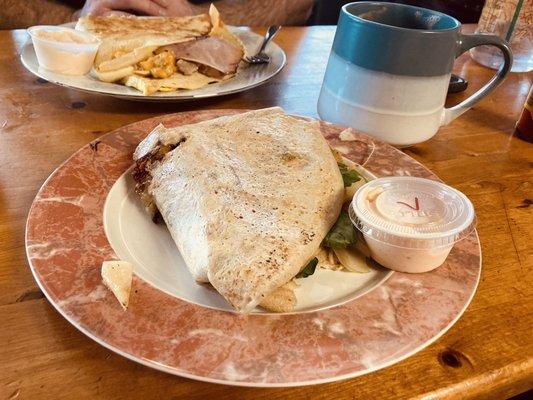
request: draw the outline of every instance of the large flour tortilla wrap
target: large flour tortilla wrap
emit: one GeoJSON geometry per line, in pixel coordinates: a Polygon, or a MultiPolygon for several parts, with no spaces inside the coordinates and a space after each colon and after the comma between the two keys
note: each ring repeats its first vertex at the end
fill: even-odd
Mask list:
{"type": "Polygon", "coordinates": [[[150,198],[161,214],[191,273],[197,281],[208,282],[239,311],[248,312],[279,288],[286,284],[307,264],[317,251],[321,242],[339,215],[344,195],[343,182],[335,159],[316,122],[308,122],[288,116],[279,108],[271,108],[220,118],[191,125],[174,128],[157,127],[137,148],[134,155],[137,165],[147,165],[148,178],[143,189],[142,198],[150,198]],[[158,160],[154,158],[162,149],[171,150],[158,160]]]}

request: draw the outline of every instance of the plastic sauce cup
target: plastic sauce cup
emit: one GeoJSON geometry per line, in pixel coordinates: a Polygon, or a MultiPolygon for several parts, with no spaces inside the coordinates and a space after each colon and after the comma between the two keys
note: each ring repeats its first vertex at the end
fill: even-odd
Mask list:
{"type": "Polygon", "coordinates": [[[456,242],[468,236],[475,229],[475,215],[473,205],[464,194],[442,183],[427,179],[404,176],[380,178],[366,183],[355,194],[349,209],[350,218],[356,227],[361,231],[370,250],[372,258],[384,266],[397,271],[415,273],[430,271],[442,265],[456,242]]]}
{"type": "Polygon", "coordinates": [[[87,32],[80,31],[70,28],[58,26],[34,26],[28,29],[28,32],[31,37],[37,57],[40,66],[53,72],[71,75],[85,75],[91,70],[100,42],[95,36],[87,32]]]}

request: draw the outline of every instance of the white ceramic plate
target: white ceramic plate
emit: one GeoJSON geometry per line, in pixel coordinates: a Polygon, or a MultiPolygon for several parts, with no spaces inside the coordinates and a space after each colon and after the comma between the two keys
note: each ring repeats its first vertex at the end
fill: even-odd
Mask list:
{"type": "MultiPolygon", "coordinates": [[[[108,194],[104,208],[104,227],[108,240],[118,257],[133,264],[136,275],[153,286],[173,296],[197,305],[225,311],[235,311],[218,292],[208,285],[199,284],[194,280],[170,235],[164,223],[154,224],[148,215],[134,190],[135,182],[131,178],[131,167],[115,183],[108,194]]],[[[391,276],[392,271],[382,268],[373,268],[367,273],[359,273],[338,271],[318,270],[310,277],[298,280],[300,285],[295,291],[298,305],[293,313],[316,311],[340,305],[359,297],[380,285],[391,276]]],[[[368,179],[375,179],[374,175],[362,168],[360,172],[368,179]]],[[[254,312],[263,314],[268,312],[258,307],[254,312]]]]}
{"type": "MultiPolygon", "coordinates": [[[[167,101],[176,101],[221,96],[251,89],[264,83],[279,73],[286,63],[286,56],[283,50],[272,41],[267,48],[267,53],[272,57],[269,64],[247,65],[239,70],[235,77],[224,82],[211,84],[198,90],[186,90],[174,92],[159,92],[147,97],[135,89],[118,84],[99,81],[96,77],[90,74],[82,76],[72,76],[55,73],[39,67],[32,42],[29,40],[25,45],[21,54],[21,60],[26,69],[35,75],[50,82],[73,89],[112,96],[131,100],[152,101],[162,102],[167,101]]],[[[230,27],[231,31],[237,35],[244,44],[249,54],[254,54],[264,38],[246,28],[230,27]]]]}

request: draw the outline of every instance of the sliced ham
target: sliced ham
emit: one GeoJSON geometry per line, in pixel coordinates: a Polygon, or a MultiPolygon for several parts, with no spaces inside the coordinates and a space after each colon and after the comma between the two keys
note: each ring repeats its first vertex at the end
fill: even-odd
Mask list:
{"type": "Polygon", "coordinates": [[[191,75],[197,71],[198,71],[198,65],[194,63],[181,59],[179,59],[176,64],[179,71],[183,74],[188,76],[191,75]]]}
{"type": "Polygon", "coordinates": [[[162,47],[159,51],[166,50],[173,52],[176,58],[185,60],[210,67],[224,74],[234,74],[243,55],[242,50],[223,39],[216,37],[207,37],[192,41],[179,43],[162,47]]]}

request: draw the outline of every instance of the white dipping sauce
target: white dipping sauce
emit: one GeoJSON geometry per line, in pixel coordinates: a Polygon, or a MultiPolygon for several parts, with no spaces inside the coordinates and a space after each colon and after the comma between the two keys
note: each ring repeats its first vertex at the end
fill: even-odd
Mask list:
{"type": "Polygon", "coordinates": [[[28,29],[30,35],[34,46],[38,61],[40,66],[53,72],[71,75],[86,75],[91,69],[100,43],[98,39],[88,32],[77,31],[71,28],[56,26],[35,26],[28,29]]]}
{"type": "Polygon", "coordinates": [[[350,216],[355,225],[362,233],[374,259],[385,267],[398,271],[416,273],[429,271],[442,265],[456,242],[469,235],[475,227],[475,217],[473,205],[464,194],[446,185],[432,180],[410,177],[388,177],[370,181],[359,189],[353,199],[350,208],[350,216]]]}

